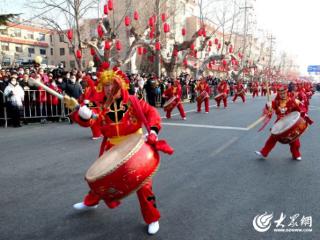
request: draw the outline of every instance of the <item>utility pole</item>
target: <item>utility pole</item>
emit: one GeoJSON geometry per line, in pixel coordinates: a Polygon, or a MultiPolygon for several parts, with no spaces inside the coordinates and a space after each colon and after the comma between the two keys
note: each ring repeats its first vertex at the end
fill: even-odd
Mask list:
{"type": "Polygon", "coordinates": [[[245,0],[245,5],[244,7],[240,7],[240,10],[244,9],[244,28],[243,32],[244,31],[243,35],[244,39],[243,44],[243,56],[244,58],[242,60],[242,68],[244,67],[244,63],[246,60],[246,56],[245,52],[246,50],[247,34],[247,17],[248,9],[253,9],[253,7],[252,6],[248,6],[247,1],[248,0],[245,0]]]}
{"type": "Polygon", "coordinates": [[[276,38],[271,34],[272,35],[268,38],[267,38],[270,42],[270,48],[269,59],[268,68],[269,66],[269,71],[271,70],[272,56],[273,51],[274,41],[276,38]]]}

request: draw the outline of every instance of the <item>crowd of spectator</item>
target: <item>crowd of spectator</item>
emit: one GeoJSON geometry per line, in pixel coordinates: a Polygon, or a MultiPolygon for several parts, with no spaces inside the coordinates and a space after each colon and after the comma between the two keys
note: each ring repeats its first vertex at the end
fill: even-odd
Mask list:
{"type": "MultiPolygon", "coordinates": [[[[75,69],[71,71],[65,71],[61,66],[53,70],[47,69],[45,70],[39,67],[30,68],[4,69],[0,69],[0,121],[6,117],[11,119],[11,124],[15,127],[21,127],[21,119],[25,125],[32,121],[39,121],[45,124],[48,120],[53,121],[58,121],[68,114],[58,98],[49,94],[40,87],[33,85],[29,79],[32,78],[41,82],[57,92],[68,95],[78,100],[87,86],[87,82],[83,80],[86,75],[89,75],[93,81],[97,80],[96,73],[88,71],[84,72],[75,69]]],[[[129,89],[129,93],[137,95],[139,98],[143,98],[151,105],[157,107],[162,107],[166,100],[161,96],[166,88],[176,80],[162,75],[159,79],[155,74],[144,73],[140,74],[127,74],[130,81],[129,89]]],[[[182,89],[182,101],[195,102],[196,94],[196,87],[198,79],[183,71],[177,78],[180,82],[182,89]]],[[[220,81],[219,77],[207,76],[206,79],[211,88],[211,96],[217,95],[217,86],[220,81]]],[[[230,90],[229,92],[232,97],[234,91],[235,81],[231,79],[226,79],[230,90]]],[[[250,83],[245,82],[246,88],[250,89],[250,83]]]]}

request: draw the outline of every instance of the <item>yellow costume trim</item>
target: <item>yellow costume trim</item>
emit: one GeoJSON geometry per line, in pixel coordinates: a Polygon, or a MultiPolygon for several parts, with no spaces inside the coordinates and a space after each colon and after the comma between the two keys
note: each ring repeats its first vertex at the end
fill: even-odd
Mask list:
{"type": "Polygon", "coordinates": [[[142,128],[139,128],[137,131],[131,134],[123,136],[118,136],[110,138],[109,137],[109,141],[112,145],[116,145],[119,144],[130,136],[135,135],[142,135],[143,133],[142,128]]]}

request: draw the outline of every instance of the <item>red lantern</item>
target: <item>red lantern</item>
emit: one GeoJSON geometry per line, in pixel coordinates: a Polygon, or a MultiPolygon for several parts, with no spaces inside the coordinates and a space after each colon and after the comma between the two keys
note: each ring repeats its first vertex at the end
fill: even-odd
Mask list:
{"type": "Polygon", "coordinates": [[[143,47],[138,47],[137,51],[138,49],[138,55],[142,55],[143,51],[143,47]]]}
{"type": "Polygon", "coordinates": [[[152,55],[148,57],[149,60],[152,64],[154,61],[154,55],[152,55]]]}
{"type": "Polygon", "coordinates": [[[153,29],[152,29],[149,34],[150,39],[153,39],[154,37],[154,33],[153,29]]]}
{"type": "Polygon", "coordinates": [[[207,36],[206,33],[205,29],[203,29],[202,32],[202,36],[205,37],[207,36]]]}
{"type": "Polygon", "coordinates": [[[219,41],[216,37],[214,40],[214,44],[216,45],[220,42],[219,41]]]}
{"type": "Polygon", "coordinates": [[[67,37],[69,40],[70,41],[71,41],[73,37],[73,33],[72,29],[71,29],[67,31],[67,37]]]}
{"type": "Polygon", "coordinates": [[[104,32],[102,26],[99,24],[97,27],[97,32],[99,37],[102,38],[104,34],[104,32]]]}
{"type": "Polygon", "coordinates": [[[212,65],[215,65],[215,59],[214,59],[211,61],[212,65]]]}
{"type": "Polygon", "coordinates": [[[170,31],[170,25],[168,23],[164,23],[163,28],[165,33],[171,32],[170,31]]]}
{"type": "Polygon", "coordinates": [[[183,60],[184,67],[185,66],[189,65],[188,64],[188,62],[186,58],[183,60]]]}
{"type": "Polygon", "coordinates": [[[195,48],[195,46],[193,42],[190,46],[190,49],[193,51],[195,48]]]}
{"type": "Polygon", "coordinates": [[[208,46],[211,47],[212,46],[212,42],[211,39],[208,43],[208,46]]]}
{"type": "Polygon", "coordinates": [[[231,46],[229,49],[229,53],[232,53],[233,52],[233,48],[231,46]]]}
{"type": "Polygon", "coordinates": [[[227,64],[226,60],[224,58],[222,62],[223,66],[226,66],[227,64]]]}
{"type": "Polygon", "coordinates": [[[152,17],[150,17],[148,23],[149,27],[153,27],[154,25],[154,18],[152,17]]]}
{"type": "Polygon", "coordinates": [[[162,22],[165,22],[166,20],[166,13],[162,13],[161,16],[162,22]]]}
{"type": "Polygon", "coordinates": [[[116,40],[116,41],[115,45],[117,50],[120,51],[122,47],[121,44],[120,40],[116,40]]]}
{"type": "Polygon", "coordinates": [[[106,50],[110,50],[111,48],[111,42],[107,40],[105,41],[105,45],[104,49],[106,50]]]}
{"type": "Polygon", "coordinates": [[[107,15],[108,15],[109,11],[107,3],[105,6],[104,4],[104,14],[107,15]]]}
{"type": "Polygon", "coordinates": [[[203,34],[203,29],[201,27],[198,31],[198,36],[202,36],[203,34]]]}
{"type": "Polygon", "coordinates": [[[95,49],[94,48],[90,48],[90,53],[93,57],[95,54],[95,49]]]}
{"type": "Polygon", "coordinates": [[[135,21],[139,20],[139,15],[137,11],[135,11],[134,14],[134,20],[137,20],[135,21]]]}
{"type": "Polygon", "coordinates": [[[143,48],[143,54],[147,54],[148,50],[145,48],[143,48]]]}
{"type": "Polygon", "coordinates": [[[126,28],[127,27],[130,25],[131,21],[130,17],[128,16],[126,16],[124,20],[126,28]]]}
{"type": "Polygon", "coordinates": [[[209,47],[208,50],[208,52],[211,52],[211,47],[209,47]]]}
{"type": "Polygon", "coordinates": [[[173,56],[176,57],[178,56],[178,51],[175,47],[173,51],[173,56]]]}
{"type": "Polygon", "coordinates": [[[221,43],[219,43],[217,47],[218,51],[221,47],[221,43]]]}
{"type": "Polygon", "coordinates": [[[159,51],[161,50],[161,46],[160,42],[156,42],[155,44],[155,48],[158,52],[159,51]]]}
{"type": "Polygon", "coordinates": [[[81,50],[78,49],[76,52],[76,56],[79,60],[80,59],[82,58],[82,54],[81,50]]]}
{"type": "Polygon", "coordinates": [[[194,57],[197,58],[197,50],[194,50],[194,57]]]}
{"type": "Polygon", "coordinates": [[[113,9],[113,0],[108,0],[108,8],[111,12],[113,9]]]}
{"type": "Polygon", "coordinates": [[[186,34],[186,29],[184,28],[182,28],[182,36],[185,36],[186,34]]]}

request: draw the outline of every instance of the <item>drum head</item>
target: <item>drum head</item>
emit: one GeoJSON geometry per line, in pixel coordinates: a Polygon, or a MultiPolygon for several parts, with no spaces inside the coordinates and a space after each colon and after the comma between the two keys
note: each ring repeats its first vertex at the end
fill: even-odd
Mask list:
{"type": "Polygon", "coordinates": [[[281,119],[276,123],[274,125],[271,130],[271,132],[273,135],[277,135],[282,133],[286,131],[292,127],[299,119],[300,117],[300,113],[295,111],[290,113],[281,119]]]}
{"type": "Polygon", "coordinates": [[[93,164],[88,170],[85,177],[88,181],[94,181],[113,172],[130,158],[132,154],[139,150],[144,143],[144,139],[142,134],[133,134],[125,140],[119,144],[114,146],[97,159],[93,164]]]}

